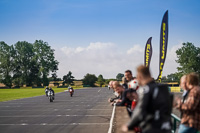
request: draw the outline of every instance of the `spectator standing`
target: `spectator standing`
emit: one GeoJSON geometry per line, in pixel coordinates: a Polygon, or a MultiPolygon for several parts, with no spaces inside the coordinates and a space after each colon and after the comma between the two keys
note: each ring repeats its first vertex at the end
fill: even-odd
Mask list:
{"type": "Polygon", "coordinates": [[[128,124],[122,127],[122,131],[134,130],[133,129],[133,128],[139,125],[141,128],[143,133],[171,133],[171,126],[170,122],[171,116],[170,118],[171,113],[170,110],[171,110],[170,106],[171,106],[170,102],[170,98],[168,90],[168,87],[162,88],[158,88],[158,86],[154,81],[152,78],[148,67],[142,65],[137,68],[137,79],[140,86],[138,90],[138,95],[139,99],[131,118],[131,119],[128,124]]]}
{"type": "MultiPolygon", "coordinates": [[[[183,104],[188,95],[188,91],[189,92],[187,87],[186,86],[186,75],[185,75],[181,77],[180,82],[180,87],[183,91],[181,103],[182,102],[183,104]]],[[[181,99],[177,97],[175,99],[175,104],[176,104],[177,100],[181,99]]],[[[180,111],[181,113],[180,117],[182,118],[182,111],[180,111]]],[[[175,106],[176,106],[176,105],[175,105],[175,106]]]]}
{"type": "Polygon", "coordinates": [[[185,75],[181,77],[180,82],[180,88],[183,89],[183,96],[182,94],[183,99],[183,101],[188,93],[188,90],[186,86],[186,75],[185,75]]]}
{"type": "Polygon", "coordinates": [[[119,83],[116,81],[110,81],[109,84],[110,88],[113,89],[113,92],[115,96],[114,98],[109,98],[108,101],[109,103],[110,101],[111,105],[116,101],[114,100],[116,100],[120,99],[120,95],[118,94],[114,88],[114,84],[119,83]]]}
{"type": "Polygon", "coordinates": [[[110,88],[113,89],[112,83],[114,82],[112,81],[110,81],[108,87],[110,91],[110,88]]]}
{"type": "Polygon", "coordinates": [[[136,77],[133,77],[132,72],[131,70],[126,70],[125,73],[125,77],[124,75],[126,83],[126,87],[129,89],[134,89],[132,88],[131,87],[132,82],[135,82],[133,81],[134,79],[137,83],[136,77]]]}
{"type": "Polygon", "coordinates": [[[119,103],[122,101],[124,95],[125,89],[122,85],[119,85],[121,84],[117,81],[116,80],[113,84],[114,89],[117,94],[119,95],[119,99],[118,99],[114,102],[119,103]]]}
{"type": "Polygon", "coordinates": [[[127,81],[125,77],[123,77],[122,80],[122,86],[126,89],[128,89],[127,81]]]}
{"type": "Polygon", "coordinates": [[[130,70],[126,70],[125,73],[125,78],[126,82],[130,82],[131,80],[135,79],[132,75],[132,71],[130,70]]]}
{"type": "Polygon", "coordinates": [[[176,104],[176,108],[180,110],[182,113],[181,123],[179,129],[178,133],[197,133],[200,128],[200,93],[199,80],[198,75],[194,73],[191,73],[186,76],[186,87],[188,91],[188,95],[184,101],[180,101],[182,100],[179,98],[176,99],[177,103],[176,104]]]}

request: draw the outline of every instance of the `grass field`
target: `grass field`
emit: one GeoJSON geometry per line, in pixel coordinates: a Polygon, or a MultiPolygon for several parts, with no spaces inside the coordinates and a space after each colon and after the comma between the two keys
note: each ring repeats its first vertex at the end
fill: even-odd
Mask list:
{"type": "MultiPolygon", "coordinates": [[[[26,87],[28,88],[12,89],[0,89],[0,102],[5,101],[13,100],[18,99],[32,97],[36,96],[45,95],[45,88],[34,88],[28,87],[30,88],[26,87]]],[[[68,89],[66,88],[54,88],[52,89],[56,92],[55,93],[61,92],[65,92],[63,91],[68,89]]],[[[81,89],[79,88],[73,88],[76,89],[81,89]]]]}

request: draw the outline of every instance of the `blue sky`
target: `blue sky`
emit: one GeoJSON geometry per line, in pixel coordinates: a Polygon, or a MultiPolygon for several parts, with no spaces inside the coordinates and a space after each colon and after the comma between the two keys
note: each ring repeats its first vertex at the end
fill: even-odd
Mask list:
{"type": "Polygon", "coordinates": [[[152,73],[156,78],[158,74],[158,58],[157,60],[159,46],[160,28],[162,18],[165,11],[169,9],[169,29],[168,52],[165,66],[164,67],[163,75],[166,75],[175,72],[178,65],[175,61],[175,50],[180,47],[182,42],[192,42],[196,46],[200,47],[200,39],[199,35],[200,27],[200,0],[170,0],[166,1],[162,0],[82,0],[0,0],[0,41],[4,41],[9,45],[14,44],[18,41],[26,41],[33,43],[36,39],[40,39],[49,43],[52,48],[55,49],[56,59],[60,62],[58,74],[61,77],[70,70],[76,78],[81,78],[87,73],[102,74],[106,78],[111,78],[116,76],[119,72],[123,73],[127,69],[131,69],[134,73],[136,65],[143,63],[143,50],[146,42],[149,37],[153,36],[152,43],[154,52],[152,59],[152,73]],[[91,57],[96,57],[92,59],[91,57]]]}

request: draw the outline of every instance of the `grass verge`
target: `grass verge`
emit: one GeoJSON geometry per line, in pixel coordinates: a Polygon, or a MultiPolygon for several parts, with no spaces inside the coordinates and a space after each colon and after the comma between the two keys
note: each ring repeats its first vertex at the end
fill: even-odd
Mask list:
{"type": "MultiPolygon", "coordinates": [[[[31,97],[45,95],[45,88],[34,88],[26,87],[28,88],[12,89],[0,89],[0,102],[6,101],[19,99],[31,97]]],[[[68,89],[66,88],[54,88],[52,89],[56,92],[54,93],[65,92],[63,91],[68,89]]],[[[79,88],[73,88],[76,89],[81,89],[79,88]]]]}

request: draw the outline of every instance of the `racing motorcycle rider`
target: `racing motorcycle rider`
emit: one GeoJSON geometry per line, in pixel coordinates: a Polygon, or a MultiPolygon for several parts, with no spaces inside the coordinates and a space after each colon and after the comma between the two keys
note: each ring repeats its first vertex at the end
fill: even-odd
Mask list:
{"type": "Polygon", "coordinates": [[[69,92],[71,88],[73,93],[74,93],[74,91],[73,87],[69,86],[68,89],[69,92]]]}
{"type": "Polygon", "coordinates": [[[48,92],[49,90],[48,86],[46,86],[45,91],[46,96],[48,96],[48,92]]]}
{"type": "Polygon", "coordinates": [[[55,99],[55,92],[54,91],[50,86],[49,91],[52,91],[53,93],[53,99],[55,99]]]}

